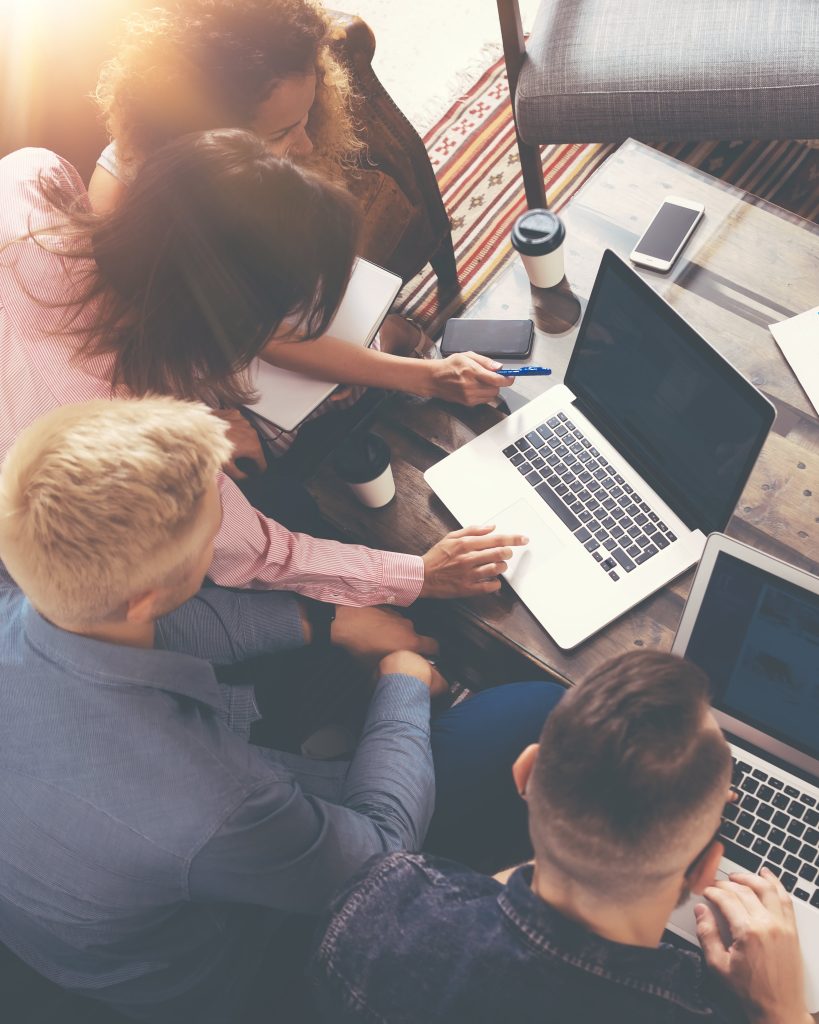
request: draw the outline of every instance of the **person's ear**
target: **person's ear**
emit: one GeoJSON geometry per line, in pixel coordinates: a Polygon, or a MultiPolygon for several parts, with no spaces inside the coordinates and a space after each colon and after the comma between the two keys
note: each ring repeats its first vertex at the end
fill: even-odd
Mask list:
{"type": "Polygon", "coordinates": [[[155,610],[158,606],[159,591],[155,590],[149,590],[138,596],[129,600],[127,606],[125,618],[127,622],[142,624],[153,621],[156,617],[155,610]]]}
{"type": "Polygon", "coordinates": [[[724,853],[724,848],[721,842],[715,838],[702,853],[690,870],[687,880],[688,887],[694,894],[701,894],[708,887],[714,884],[717,872],[724,853]]]}
{"type": "Polygon", "coordinates": [[[539,749],[539,744],[535,743],[527,746],[514,763],[512,770],[516,787],[521,796],[525,798],[527,784],[533,768],[539,749]]]}

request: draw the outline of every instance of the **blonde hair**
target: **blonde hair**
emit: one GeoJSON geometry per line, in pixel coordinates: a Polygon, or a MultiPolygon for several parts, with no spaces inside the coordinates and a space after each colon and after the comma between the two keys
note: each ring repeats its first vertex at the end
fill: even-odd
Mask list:
{"type": "Polygon", "coordinates": [[[182,575],[201,552],[194,551],[184,535],[197,521],[202,499],[221,465],[230,457],[231,446],[226,437],[227,425],[202,405],[164,397],[97,401],[60,407],[40,418],[19,435],[0,469],[0,558],[36,609],[62,627],[81,628],[104,622],[122,610],[129,599],[182,575]]]}
{"type": "Polygon", "coordinates": [[[316,148],[305,163],[338,181],[352,168],[363,145],[356,135],[352,109],[353,93],[347,68],[331,52],[332,26],[328,14],[312,0],[168,0],[166,4],[128,16],[116,54],[103,65],[94,96],[110,136],[116,141],[118,162],[132,171],[152,152],[180,134],[222,127],[249,127],[260,104],[267,99],[276,83],[290,76],[315,69],[317,77],[316,98],[308,120],[308,131],[316,148]]]}

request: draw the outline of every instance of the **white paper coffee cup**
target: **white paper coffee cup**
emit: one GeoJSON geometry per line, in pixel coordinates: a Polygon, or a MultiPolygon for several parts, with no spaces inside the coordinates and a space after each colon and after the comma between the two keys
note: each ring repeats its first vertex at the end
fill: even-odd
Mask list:
{"type": "Polygon", "coordinates": [[[339,476],[348,486],[357,499],[366,507],[375,509],[383,507],[393,499],[396,492],[390,461],[390,449],[386,442],[377,434],[353,434],[340,446],[333,458],[335,469],[339,476]]]}
{"type": "Polygon", "coordinates": [[[533,256],[520,253],[520,257],[532,285],[539,288],[552,288],[559,284],[565,275],[563,249],[561,245],[557,250],[545,255],[533,256]]]}
{"type": "Polygon", "coordinates": [[[383,472],[376,478],[366,482],[356,483],[348,482],[349,489],[364,506],[375,509],[383,507],[389,503],[395,495],[395,485],[391,465],[387,465],[383,472]]]}
{"type": "Polygon", "coordinates": [[[511,236],[512,245],[519,254],[531,284],[538,288],[553,288],[561,282],[565,274],[564,259],[564,248],[565,228],[561,219],[550,211],[541,209],[532,209],[519,216],[513,226],[511,236]]]}

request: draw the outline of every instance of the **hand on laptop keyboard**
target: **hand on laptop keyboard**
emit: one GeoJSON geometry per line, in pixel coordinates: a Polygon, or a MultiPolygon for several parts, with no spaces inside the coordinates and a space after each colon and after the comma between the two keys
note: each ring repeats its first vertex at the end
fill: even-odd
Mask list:
{"type": "Polygon", "coordinates": [[[727,923],[733,941],[727,947],[720,935],[713,910],[701,903],[695,909],[698,936],[706,961],[743,1003],[750,1018],[763,1024],[776,1021],[791,1024],[807,1024],[811,1021],[805,1001],[804,972],[795,916],[790,896],[772,873],[763,867],[761,875],[736,874],[705,889],[703,895],[718,908],[727,923]]]}

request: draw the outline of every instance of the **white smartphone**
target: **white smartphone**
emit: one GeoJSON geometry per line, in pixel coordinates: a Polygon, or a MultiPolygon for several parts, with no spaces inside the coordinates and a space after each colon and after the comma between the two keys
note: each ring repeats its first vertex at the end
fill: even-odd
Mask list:
{"type": "Polygon", "coordinates": [[[645,231],[630,254],[631,261],[645,267],[664,272],[670,270],[704,214],[704,204],[674,196],[667,196],[645,231]]]}

